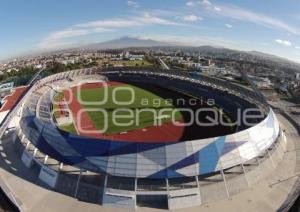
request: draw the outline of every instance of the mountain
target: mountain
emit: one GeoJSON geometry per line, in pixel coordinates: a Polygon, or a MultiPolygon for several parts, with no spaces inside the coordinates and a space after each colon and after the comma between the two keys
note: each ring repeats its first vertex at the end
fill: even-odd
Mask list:
{"type": "Polygon", "coordinates": [[[142,49],[144,48],[156,50],[160,49],[182,51],[190,52],[199,53],[204,56],[207,56],[215,58],[221,58],[225,60],[230,60],[234,59],[236,60],[258,62],[273,63],[280,67],[285,67],[293,69],[300,70],[300,64],[289,60],[288,59],[265,53],[254,51],[244,51],[236,50],[225,48],[218,46],[189,46],[179,42],[165,42],[152,39],[148,39],[132,36],[125,36],[120,38],[102,42],[88,44],[80,47],[58,51],[55,52],[61,52],[73,50],[97,50],[116,49],[137,48],[142,49]]]}
{"type": "Polygon", "coordinates": [[[49,52],[46,54],[61,53],[71,51],[99,50],[116,49],[132,50],[136,49],[143,50],[147,49],[150,50],[164,50],[168,52],[181,51],[185,52],[190,53],[200,54],[201,56],[205,56],[218,59],[230,61],[242,61],[254,64],[264,64],[264,66],[274,69],[274,70],[280,68],[290,71],[300,71],[300,64],[289,60],[288,59],[269,54],[255,51],[247,51],[235,50],[222,47],[218,46],[189,46],[183,43],[177,42],[165,42],[151,39],[147,39],[138,37],[130,36],[127,36],[103,42],[89,44],[79,47],[60,50],[49,52]]]}
{"type": "Polygon", "coordinates": [[[164,42],[148,39],[144,39],[136,37],[132,37],[126,36],[127,37],[122,37],[118,39],[111,40],[104,42],[99,43],[95,43],[80,47],[80,49],[97,49],[95,50],[102,49],[112,49],[134,47],[148,47],[167,46],[173,46],[177,44],[164,42]]]}

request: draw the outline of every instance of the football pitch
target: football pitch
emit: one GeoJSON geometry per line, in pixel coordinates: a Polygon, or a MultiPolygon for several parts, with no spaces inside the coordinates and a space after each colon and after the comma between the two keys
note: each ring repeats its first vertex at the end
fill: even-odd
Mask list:
{"type": "Polygon", "coordinates": [[[183,119],[182,115],[171,103],[159,96],[147,90],[128,84],[121,84],[119,85],[84,89],[86,88],[78,89],[74,96],[88,115],[97,129],[98,130],[102,131],[103,134],[110,135],[122,133],[126,133],[127,131],[160,125],[165,123],[169,123],[172,121],[178,121],[183,119]]]}

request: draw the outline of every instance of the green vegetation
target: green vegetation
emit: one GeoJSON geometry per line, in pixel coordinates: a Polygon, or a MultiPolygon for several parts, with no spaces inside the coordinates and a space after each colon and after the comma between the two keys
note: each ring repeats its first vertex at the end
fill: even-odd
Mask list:
{"type": "MultiPolygon", "coordinates": [[[[54,97],[54,102],[52,106],[53,108],[54,114],[53,114],[55,119],[61,118],[60,117],[60,112],[58,104],[56,104],[64,99],[64,93],[62,92],[58,92],[54,97]]],[[[62,130],[70,133],[77,134],[77,132],[74,124],[73,123],[69,124],[59,124],[58,122],[58,128],[62,130]]]]}
{"type": "Polygon", "coordinates": [[[77,132],[74,124],[72,123],[73,124],[62,125],[58,126],[59,128],[60,129],[67,132],[74,134],[77,134],[77,132]]]}
{"type": "Polygon", "coordinates": [[[148,66],[152,66],[152,63],[149,62],[145,60],[125,60],[121,61],[111,61],[108,63],[114,66],[116,65],[129,66],[144,66],[142,67],[148,66]]]}
{"type": "Polygon", "coordinates": [[[54,97],[54,102],[53,106],[54,116],[55,118],[59,118],[60,117],[60,113],[58,105],[55,103],[59,103],[58,102],[63,100],[64,96],[63,92],[58,92],[54,97]]]}
{"type": "Polygon", "coordinates": [[[54,101],[62,101],[64,98],[64,93],[62,92],[58,92],[54,97],[54,101]]]}
{"type": "Polygon", "coordinates": [[[97,65],[97,63],[95,62],[88,63],[84,62],[80,62],[72,64],[72,63],[65,65],[61,63],[55,62],[54,63],[48,66],[45,70],[43,74],[47,76],[49,75],[58,73],[72,70],[85,68],[89,68],[97,65]]]}
{"type": "MultiPolygon", "coordinates": [[[[15,86],[17,86],[26,85],[30,80],[33,76],[39,69],[35,68],[32,66],[26,66],[28,67],[23,67],[21,68],[17,71],[13,69],[9,72],[5,72],[1,75],[0,76],[0,83],[13,82],[14,82],[15,86]]],[[[61,63],[55,62],[48,63],[46,69],[41,73],[41,77],[45,77],[54,74],[72,70],[87,68],[94,67],[99,65],[98,62],[94,61],[91,62],[83,60],[83,61],[72,64],[72,63],[65,65],[61,63]]],[[[136,61],[131,61],[127,60],[129,61],[108,61],[107,64],[113,65],[134,66],[138,67],[145,66],[150,66],[154,65],[152,63],[147,61],[148,60],[136,61]]]]}
{"type": "MultiPolygon", "coordinates": [[[[26,85],[34,75],[39,69],[35,68],[32,66],[26,66],[28,67],[23,67],[18,70],[20,71],[13,70],[8,73],[9,72],[4,72],[4,74],[0,76],[0,83],[10,82],[14,82],[15,86],[17,86],[26,85]]],[[[97,65],[98,64],[94,62],[88,63],[81,62],[79,63],[65,65],[60,63],[55,62],[50,64],[49,64],[41,74],[41,77],[45,77],[54,74],[58,73],[77,69],[86,68],[92,67],[97,65]]]]}
{"type": "Polygon", "coordinates": [[[12,70],[9,72],[4,72],[3,75],[0,75],[0,82],[3,83],[10,82],[14,82],[14,85],[17,86],[26,85],[37,71],[39,70],[33,67],[24,67],[20,69],[18,70],[20,71],[12,70]]]}
{"type": "Polygon", "coordinates": [[[104,88],[104,87],[92,89],[85,89],[76,94],[77,98],[85,102],[83,105],[97,129],[102,130],[107,127],[107,130],[103,133],[108,134],[122,133],[121,132],[153,126],[157,121],[161,121],[161,123],[166,123],[171,121],[172,117],[172,113],[174,113],[175,120],[183,119],[181,113],[171,104],[162,98],[148,91],[131,85],[120,85],[118,86],[112,86],[104,88]],[[91,105],[92,102],[102,101],[105,94],[105,89],[107,89],[107,101],[103,104],[91,105]],[[115,98],[118,102],[113,101],[113,93],[116,88],[121,89],[115,92],[115,98]],[[117,102],[123,103],[127,102],[127,105],[122,105],[117,102]],[[129,91],[124,89],[132,89],[133,94],[129,91]],[[88,111],[90,110],[99,110],[97,111],[88,111]],[[134,97],[134,101],[130,102],[134,97]],[[126,124],[126,126],[122,126],[126,124]]]}

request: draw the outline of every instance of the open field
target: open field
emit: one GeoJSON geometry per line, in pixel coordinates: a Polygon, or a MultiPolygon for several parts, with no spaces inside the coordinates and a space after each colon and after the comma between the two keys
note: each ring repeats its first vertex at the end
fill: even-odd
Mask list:
{"type": "MultiPolygon", "coordinates": [[[[53,114],[55,119],[58,120],[62,115],[63,117],[61,110],[59,106],[59,102],[62,102],[64,99],[64,93],[62,92],[58,92],[54,97],[54,102],[52,106],[54,108],[52,108],[54,113],[53,114]]],[[[64,131],[69,132],[74,134],[78,134],[77,133],[74,123],[66,124],[59,124],[58,122],[58,128],[64,131]]]]}
{"type": "Polygon", "coordinates": [[[60,117],[60,113],[59,109],[58,102],[62,101],[64,97],[63,92],[61,92],[57,93],[54,97],[54,102],[52,106],[53,108],[54,114],[53,114],[56,119],[60,117]]]}
{"type": "Polygon", "coordinates": [[[116,86],[103,87],[88,89],[82,89],[75,95],[78,101],[81,99],[83,103],[82,105],[86,110],[90,118],[93,122],[96,128],[100,130],[106,129],[104,134],[113,134],[125,132],[131,130],[140,129],[155,125],[159,120],[162,123],[167,123],[171,121],[172,117],[172,113],[174,113],[175,120],[181,120],[182,116],[173,105],[171,105],[162,98],[148,91],[132,85],[124,84],[116,86]],[[102,104],[94,104],[92,103],[102,101],[106,91],[107,100],[102,104]],[[118,88],[118,91],[113,91],[118,88]],[[113,95],[114,97],[116,101],[113,100],[113,95]]]}
{"type": "MultiPolygon", "coordinates": [[[[167,131],[169,136],[176,139],[183,138],[189,139],[191,135],[207,137],[219,132],[227,133],[235,131],[235,125],[225,127],[220,125],[212,131],[208,130],[203,131],[199,134],[201,128],[195,123],[188,127],[175,126],[172,120],[183,122],[191,119],[189,112],[183,111],[180,109],[187,107],[195,113],[199,107],[207,107],[206,103],[191,95],[174,89],[169,90],[163,87],[159,87],[148,85],[141,83],[130,83],[130,84],[112,81],[107,84],[95,83],[89,83],[71,88],[73,95],[69,95],[69,92],[58,93],[55,97],[56,101],[62,101],[70,102],[67,107],[70,111],[73,123],[67,122],[62,118],[58,126],[61,130],[75,134],[83,135],[102,138],[110,138],[111,135],[115,139],[133,139],[137,139],[142,137],[146,140],[158,139],[160,137],[166,137],[167,131]],[[190,99],[196,99],[197,105],[179,105],[174,101],[168,101],[177,99],[184,99],[185,103],[190,99]],[[163,132],[163,136],[159,132],[163,132]],[[158,131],[157,127],[161,128],[158,131]],[[174,136],[178,134],[178,137],[174,136]]],[[[208,106],[223,117],[223,121],[229,124],[233,122],[229,114],[220,109],[218,105],[208,106]]],[[[210,113],[199,113],[197,118],[202,122],[207,123],[206,115],[213,115],[210,113]]],[[[60,112],[54,114],[56,120],[64,115],[60,112]]],[[[53,109],[63,109],[63,107],[54,104],[53,109]]]]}
{"type": "MultiPolygon", "coordinates": [[[[126,84],[121,84],[105,87],[100,86],[92,88],[82,88],[75,93],[74,98],[81,103],[81,106],[97,130],[103,131],[103,134],[112,135],[126,132],[131,130],[135,130],[171,122],[173,116],[176,121],[182,120],[183,118],[182,114],[170,103],[161,97],[151,92],[135,86],[126,84]],[[101,103],[106,96],[107,98],[105,102],[101,103]]],[[[56,120],[62,116],[58,102],[64,101],[64,93],[59,91],[54,98],[55,103],[53,104],[54,116],[56,120]]],[[[59,124],[58,126],[61,130],[72,133],[78,134],[75,125],[79,124],[71,123],[73,124],[59,124]]],[[[79,119],[83,117],[82,115],[79,119]]]]}
{"type": "Polygon", "coordinates": [[[59,128],[60,129],[67,132],[74,134],[78,134],[77,133],[74,123],[70,124],[64,125],[60,125],[59,128]]]}
{"type": "Polygon", "coordinates": [[[138,67],[145,66],[152,66],[153,64],[145,60],[132,60],[134,61],[129,60],[126,60],[122,61],[109,61],[109,65],[110,64],[114,66],[140,66],[138,67]]]}

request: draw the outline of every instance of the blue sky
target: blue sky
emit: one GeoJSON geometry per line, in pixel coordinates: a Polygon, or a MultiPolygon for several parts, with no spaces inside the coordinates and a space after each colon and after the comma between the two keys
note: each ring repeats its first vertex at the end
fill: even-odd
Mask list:
{"type": "Polygon", "coordinates": [[[126,36],[133,36],[143,38],[147,38],[196,46],[203,45],[221,46],[241,50],[256,50],[284,57],[295,61],[300,62],[300,2],[293,0],[274,0],[270,1],[252,0],[235,1],[207,0],[129,0],[111,0],[107,1],[101,0],[74,0],[70,1],[64,0],[0,0],[0,59],[4,59],[15,55],[63,48],[80,45],[92,42],[99,42],[126,36]]]}

